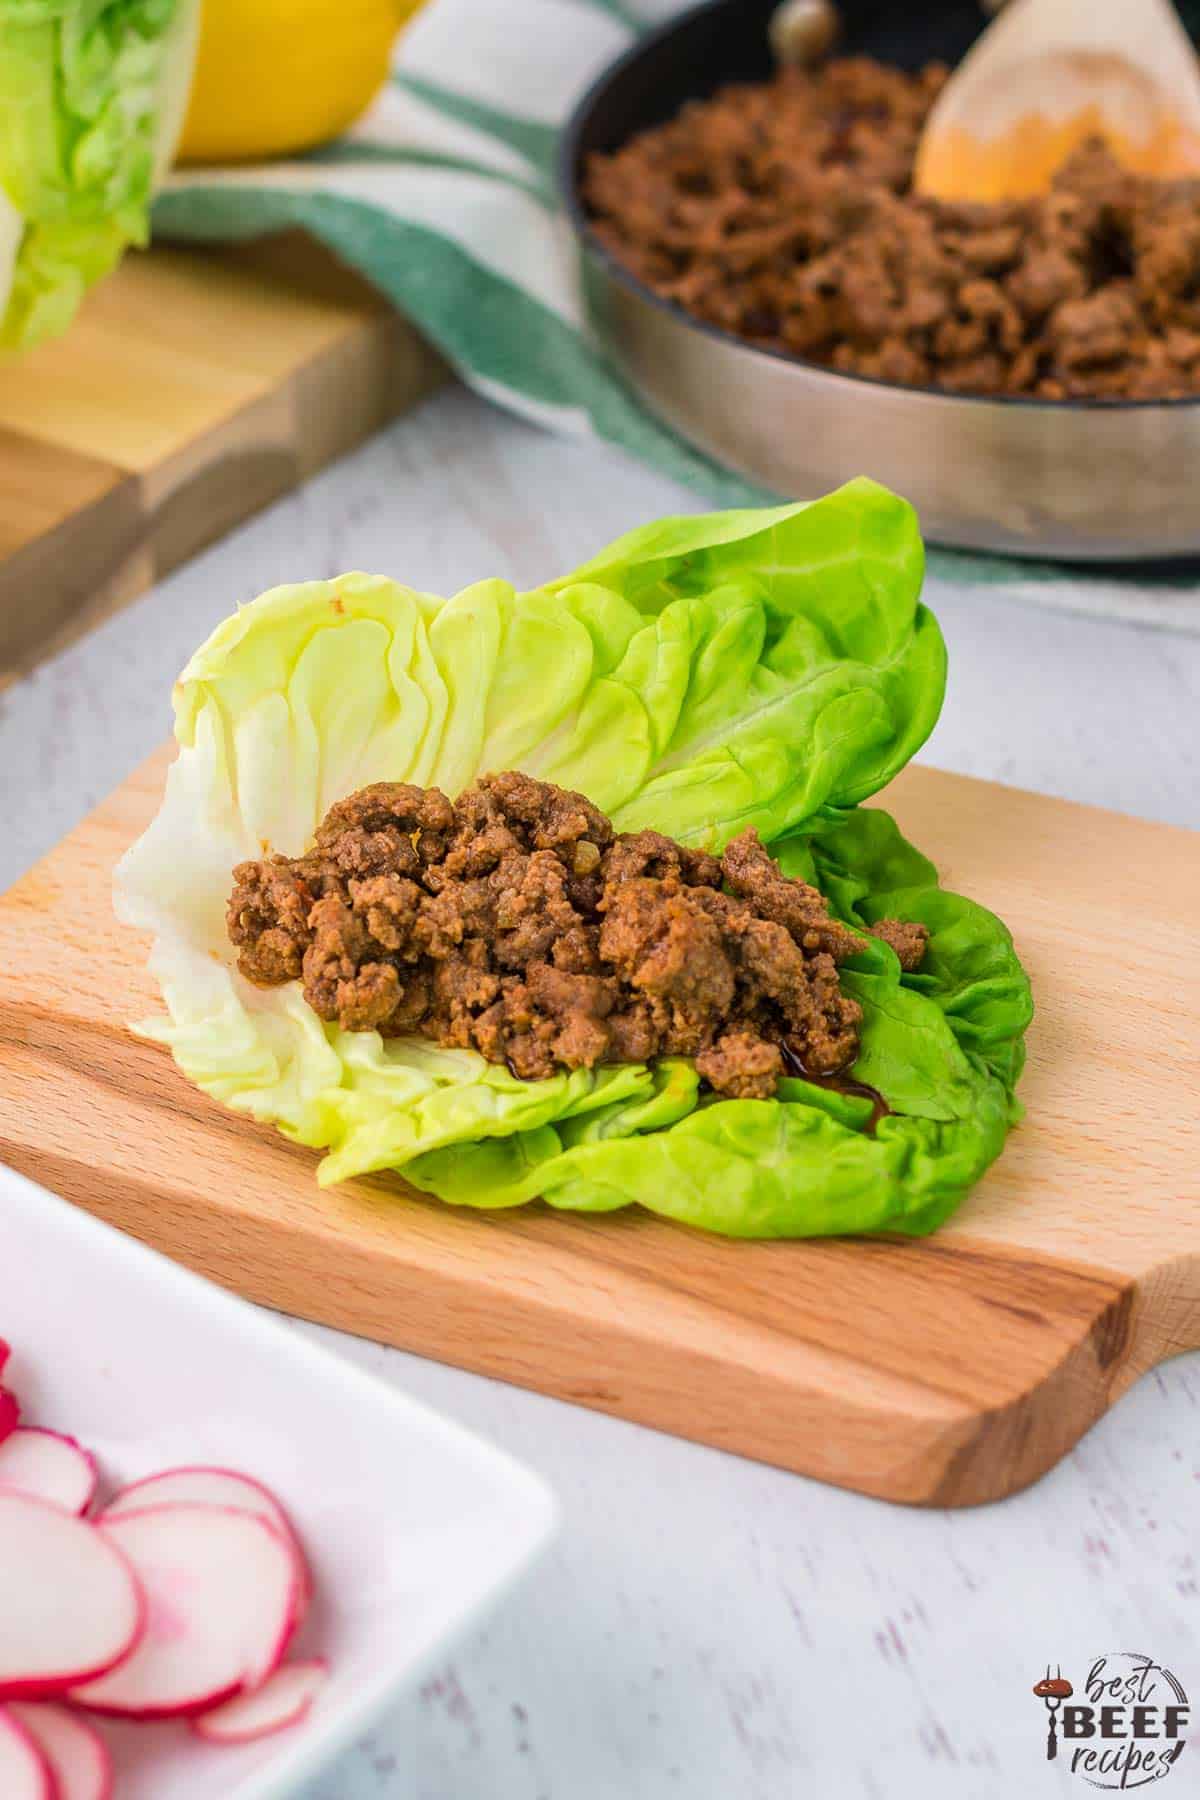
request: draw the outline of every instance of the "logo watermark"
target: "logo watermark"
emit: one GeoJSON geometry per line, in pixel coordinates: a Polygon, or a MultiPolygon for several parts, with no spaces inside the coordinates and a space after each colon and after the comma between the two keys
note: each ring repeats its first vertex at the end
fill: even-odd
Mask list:
{"type": "Polygon", "coordinates": [[[1078,1691],[1058,1665],[1052,1675],[1050,1667],[1032,1689],[1049,1714],[1046,1749],[1047,1761],[1063,1756],[1072,1771],[1094,1787],[1117,1790],[1135,1789],[1162,1779],[1175,1768],[1184,1749],[1190,1712],[1187,1694],[1172,1672],[1148,1657],[1133,1653],[1113,1653],[1094,1659],[1078,1691]]]}

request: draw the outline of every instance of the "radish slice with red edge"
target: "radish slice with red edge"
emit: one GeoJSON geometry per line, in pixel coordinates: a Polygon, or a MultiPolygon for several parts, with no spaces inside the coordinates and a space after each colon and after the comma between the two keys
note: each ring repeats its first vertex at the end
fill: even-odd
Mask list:
{"type": "Polygon", "coordinates": [[[5,1365],[9,1359],[11,1352],[11,1348],[7,1341],[0,1337],[0,1373],[2,1373],[5,1365]]]}
{"type": "Polygon", "coordinates": [[[113,1765],[108,1747],[90,1723],[64,1707],[52,1704],[13,1702],[7,1709],[35,1743],[51,1772],[55,1800],[113,1800],[113,1765]]]}
{"type": "Polygon", "coordinates": [[[6,1388],[0,1385],[0,1444],[3,1444],[18,1427],[21,1415],[20,1408],[15,1396],[6,1388]]]}
{"type": "Polygon", "coordinates": [[[98,1474],[94,1458],[72,1438],[40,1427],[18,1427],[0,1446],[0,1489],[10,1489],[49,1501],[72,1513],[82,1515],[91,1503],[97,1486],[98,1474]]]}
{"type": "Polygon", "coordinates": [[[119,1545],[91,1524],[44,1500],[0,1490],[0,1699],[45,1696],[104,1675],[133,1651],[145,1626],[145,1610],[139,1584],[119,1545]]]}
{"type": "Polygon", "coordinates": [[[327,1678],[328,1666],[324,1659],[313,1658],[282,1665],[263,1686],[251,1693],[240,1695],[191,1721],[191,1729],[206,1741],[231,1745],[248,1743],[298,1724],[309,1714],[317,1694],[327,1678]]]}
{"type": "Polygon", "coordinates": [[[0,1708],[0,1794],[7,1800],[65,1800],[58,1792],[48,1764],[33,1738],[20,1722],[4,1708],[0,1708]]]}
{"type": "Polygon", "coordinates": [[[106,1505],[101,1516],[105,1520],[164,1504],[189,1503],[221,1506],[248,1512],[261,1518],[291,1543],[302,1566],[306,1595],[312,1594],[311,1577],[300,1541],[283,1507],[269,1490],[253,1478],[229,1469],[198,1465],[173,1468],[145,1478],[123,1489],[106,1505]]]}
{"type": "Polygon", "coordinates": [[[237,1693],[260,1686],[281,1662],[303,1611],[304,1593],[299,1563],[290,1545],[260,1518],[233,1509],[179,1502],[97,1522],[95,1533],[128,1558],[147,1597],[148,1623],[144,1637],[126,1660],[98,1680],[74,1687],[70,1698],[79,1705],[104,1714],[144,1719],[190,1716],[209,1709],[237,1693]]]}

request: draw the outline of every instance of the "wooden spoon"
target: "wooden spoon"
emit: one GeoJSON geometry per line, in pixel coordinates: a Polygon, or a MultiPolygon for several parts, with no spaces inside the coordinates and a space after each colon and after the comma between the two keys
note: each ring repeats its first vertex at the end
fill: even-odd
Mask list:
{"type": "Polygon", "coordinates": [[[1200,62],[1169,0],[1012,0],[956,69],[930,113],[917,156],[914,184],[918,191],[948,199],[989,201],[1044,192],[1064,159],[1087,138],[1101,135],[1122,164],[1142,174],[1163,177],[1200,174],[1200,62]]]}

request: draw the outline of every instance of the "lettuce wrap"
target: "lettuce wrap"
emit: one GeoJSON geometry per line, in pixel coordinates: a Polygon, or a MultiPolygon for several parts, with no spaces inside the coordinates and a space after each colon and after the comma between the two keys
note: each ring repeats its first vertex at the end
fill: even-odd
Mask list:
{"type": "Polygon", "coordinates": [[[732,1236],[783,1236],[934,1228],[999,1152],[1015,1109],[1030,991],[1005,927],[981,907],[939,889],[935,871],[882,812],[860,807],[907,762],[935,724],[945,685],[945,650],[936,622],[919,600],[924,558],[912,508],[871,482],[857,481],[813,504],[664,521],[629,534],[569,576],[527,594],[488,580],[445,600],[363,573],[271,591],[221,624],[185,669],[174,693],[178,747],[160,814],[117,870],[118,912],[153,935],[152,963],[169,1015],[139,1028],[170,1047],[184,1074],[220,1102],[325,1153],[317,1174],[326,1185],[372,1171],[399,1170],[412,1185],[455,1203],[500,1208],[540,1198],[560,1208],[604,1212],[631,1203],[732,1236]],[[257,989],[238,973],[224,923],[234,864],[276,852],[301,854],[329,805],[374,780],[408,781],[458,794],[479,774],[514,768],[587,794],[624,831],[649,826],[713,851],[753,825],[786,872],[818,884],[845,923],[862,928],[885,916],[923,920],[932,934],[920,972],[905,974],[889,945],[872,937],[841,975],[865,1011],[854,1077],[882,1094],[891,1111],[875,1123],[870,1100],[798,1079],[783,1080],[773,1101],[717,1099],[685,1060],[581,1068],[529,1082],[471,1052],[321,1022],[294,984],[257,989]]]}

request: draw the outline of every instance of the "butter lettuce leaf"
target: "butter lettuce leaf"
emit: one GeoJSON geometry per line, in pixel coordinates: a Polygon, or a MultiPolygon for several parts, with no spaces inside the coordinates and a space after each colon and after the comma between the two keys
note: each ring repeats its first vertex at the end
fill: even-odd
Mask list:
{"type": "Polygon", "coordinates": [[[945,690],[945,647],[935,619],[919,602],[924,569],[923,547],[912,508],[872,482],[857,479],[814,505],[663,520],[627,534],[550,591],[568,594],[575,582],[601,588],[646,616],[662,620],[689,604],[704,623],[696,636],[684,699],[671,718],[672,734],[620,811],[621,828],[658,827],[686,841],[703,842],[717,795],[726,837],[752,824],[767,841],[823,808],[844,808],[873,794],[910,760],[936,723],[945,690]]]}
{"type": "Polygon", "coordinates": [[[1003,927],[987,913],[938,890],[932,870],[883,818],[855,806],[909,758],[935,721],[944,682],[944,648],[934,619],[920,604],[921,548],[911,508],[872,484],[859,481],[813,505],[672,521],[632,534],[569,577],[527,594],[484,580],[446,600],[364,573],[272,590],[221,624],[186,667],[174,692],[178,748],[160,814],[118,868],[117,910],[153,936],[152,960],[168,1013],[141,1028],[170,1047],[184,1073],[217,1100],[323,1152],[322,1183],[390,1169],[449,1201],[483,1207],[519,1205],[540,1195],[558,1207],[600,1211],[634,1203],[719,1231],[748,1236],[932,1227],[998,1151],[1009,1121],[1028,991],[1003,927]],[[301,853],[330,805],[369,781],[406,780],[458,793],[482,772],[515,767],[585,792],[625,830],[647,824],[714,849],[752,823],[793,871],[819,880],[850,924],[891,913],[926,918],[934,937],[922,975],[904,976],[891,949],[874,939],[846,975],[866,1013],[858,1073],[894,1107],[871,1133],[869,1101],[792,1080],[774,1101],[716,1101],[687,1062],[600,1067],[527,1083],[471,1052],[341,1030],[316,1018],[295,985],[258,990],[239,975],[224,923],[235,863],[274,852],[301,853]]]}
{"type": "Polygon", "coordinates": [[[86,289],[112,269],[128,247],[146,243],[152,190],[172,156],[190,84],[199,0],[0,0],[0,348],[23,348],[66,329],[86,289]]]}

